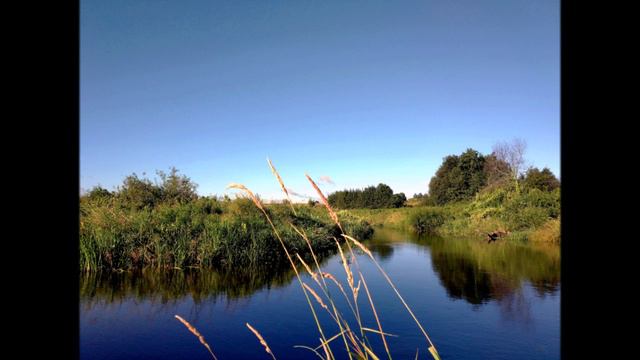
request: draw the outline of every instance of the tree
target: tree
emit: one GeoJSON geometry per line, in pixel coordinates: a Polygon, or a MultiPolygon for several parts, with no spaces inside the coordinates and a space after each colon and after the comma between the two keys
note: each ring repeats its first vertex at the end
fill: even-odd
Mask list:
{"type": "Polygon", "coordinates": [[[485,160],[484,171],[486,178],[486,187],[491,188],[498,187],[504,185],[511,180],[511,170],[509,164],[502,160],[498,159],[495,153],[485,156],[485,160]]]}
{"type": "Polygon", "coordinates": [[[174,203],[186,203],[197,199],[198,197],[196,192],[197,184],[193,183],[190,178],[184,175],[180,176],[178,174],[179,171],[174,167],[170,167],[169,175],[162,171],[158,171],[156,172],[162,181],[160,186],[161,188],[161,197],[163,202],[174,203]]]}
{"type": "Polygon", "coordinates": [[[134,173],[125,178],[122,185],[118,190],[118,197],[121,203],[124,207],[139,210],[145,208],[151,208],[161,201],[162,197],[162,189],[158,186],[154,184],[148,179],[141,179],[134,173]]]}
{"type": "Polygon", "coordinates": [[[435,205],[435,204],[428,194],[427,194],[418,193],[413,195],[412,199],[408,201],[415,204],[415,205],[424,206],[430,206],[435,205]]]}
{"type": "Polygon", "coordinates": [[[525,189],[538,189],[544,191],[552,191],[560,187],[560,182],[551,171],[546,166],[542,171],[537,168],[533,167],[528,169],[525,175],[521,176],[522,183],[525,189]]]}
{"type": "Polygon", "coordinates": [[[405,203],[407,200],[405,194],[401,192],[401,193],[394,194],[392,197],[392,200],[391,207],[396,208],[403,207],[405,203]]]}
{"type": "Polygon", "coordinates": [[[392,189],[388,185],[380,183],[376,186],[369,186],[363,189],[353,189],[338,191],[333,193],[328,196],[328,200],[331,206],[342,209],[351,208],[382,208],[399,207],[403,206],[406,200],[406,196],[402,193],[394,194],[392,189]]]}
{"type": "Polygon", "coordinates": [[[485,163],[485,158],[477,151],[472,149],[468,149],[459,156],[455,155],[450,155],[444,158],[442,164],[436,172],[435,176],[431,178],[429,185],[429,196],[437,205],[441,205],[450,202],[468,199],[477,193],[486,183],[486,176],[484,171],[485,163]]]}
{"type": "Polygon", "coordinates": [[[103,188],[99,185],[93,187],[85,196],[89,201],[93,201],[111,198],[114,195],[108,190],[103,188]]]}
{"type": "Polygon", "coordinates": [[[518,177],[525,164],[524,154],[526,150],[526,143],[524,140],[516,138],[509,143],[507,142],[498,142],[493,147],[493,153],[497,159],[508,164],[510,171],[510,176],[516,184],[516,191],[519,192],[518,177]]]}

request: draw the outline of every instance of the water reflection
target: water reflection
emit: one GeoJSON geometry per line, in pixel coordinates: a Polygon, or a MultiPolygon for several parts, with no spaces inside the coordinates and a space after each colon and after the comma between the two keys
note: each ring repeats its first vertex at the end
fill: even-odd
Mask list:
{"type": "Polygon", "coordinates": [[[224,269],[212,270],[198,269],[179,271],[157,271],[149,269],[133,272],[111,272],[83,273],[80,277],[80,299],[82,304],[90,308],[95,304],[101,302],[107,303],[120,302],[128,299],[147,300],[164,304],[177,301],[190,296],[196,304],[206,301],[214,301],[223,296],[228,300],[238,299],[249,296],[259,290],[281,287],[289,284],[295,275],[294,271],[289,268],[273,269],[257,269],[244,268],[240,269],[224,269]]]}
{"type": "Polygon", "coordinates": [[[540,296],[557,292],[560,281],[560,259],[559,248],[549,248],[544,250],[531,246],[504,243],[488,244],[470,239],[446,239],[432,237],[421,240],[430,247],[433,269],[438,275],[449,296],[466,300],[472,304],[481,304],[493,299],[499,300],[511,295],[526,282],[530,283],[540,296]]]}
{"type": "Polygon", "coordinates": [[[393,243],[409,242],[427,247],[430,251],[432,267],[450,298],[464,300],[471,304],[479,306],[493,300],[507,304],[506,307],[513,308],[522,296],[520,292],[524,283],[530,284],[537,296],[543,298],[548,295],[557,293],[560,285],[560,251],[558,246],[512,244],[507,242],[487,244],[476,239],[446,239],[439,237],[414,235],[382,228],[377,228],[375,237],[366,244],[382,260],[388,259],[393,253],[393,243]]]}
{"type": "MultiPolygon", "coordinates": [[[[374,238],[366,243],[380,262],[390,261],[394,254],[394,243],[415,243],[429,249],[432,266],[448,296],[453,299],[461,299],[477,307],[495,300],[504,307],[504,315],[513,317],[516,308],[526,309],[521,291],[524,283],[529,283],[537,296],[541,298],[558,292],[560,281],[560,256],[558,247],[536,247],[501,243],[489,244],[471,239],[445,239],[437,237],[420,237],[406,233],[384,229],[377,229],[374,238]]],[[[80,295],[82,304],[90,307],[96,302],[121,302],[125,299],[149,300],[163,304],[190,296],[196,304],[206,300],[215,300],[222,296],[229,300],[247,297],[260,290],[286,286],[292,282],[295,274],[290,267],[276,268],[252,268],[207,270],[199,269],[179,271],[161,271],[147,270],[119,273],[114,272],[82,273],[80,277],[80,295]]]]}
{"type": "MultiPolygon", "coordinates": [[[[208,357],[193,337],[181,328],[172,315],[181,314],[217,345],[219,358],[252,358],[261,347],[243,346],[256,341],[246,329],[245,321],[253,321],[264,330],[279,359],[314,358],[291,350],[292,345],[311,344],[317,340],[308,308],[297,286],[293,269],[257,268],[159,271],[80,273],[81,346],[83,358],[93,360],[143,358],[166,359],[208,357]]],[[[365,243],[390,274],[420,319],[426,319],[444,358],[467,359],[559,359],[559,328],[560,256],[558,247],[541,247],[496,243],[488,245],[481,241],[416,236],[388,229],[377,229],[375,238],[365,243]]],[[[394,339],[393,349],[406,358],[415,358],[416,341],[423,341],[414,335],[415,327],[382,277],[372,274],[367,280],[386,327],[403,336],[394,339]]],[[[327,257],[323,260],[323,268],[344,282],[339,256],[327,257]]],[[[377,274],[374,266],[367,260],[358,263],[377,274]]],[[[371,313],[364,316],[367,323],[375,324],[371,313]]],[[[311,282],[304,269],[300,268],[304,280],[311,282]]]]}

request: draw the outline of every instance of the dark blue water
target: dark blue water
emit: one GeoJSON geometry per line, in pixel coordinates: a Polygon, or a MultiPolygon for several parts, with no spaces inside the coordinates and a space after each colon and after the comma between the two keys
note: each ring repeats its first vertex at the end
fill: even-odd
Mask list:
{"type": "MultiPolygon", "coordinates": [[[[302,291],[292,271],[270,272],[263,270],[258,274],[247,269],[230,272],[186,271],[81,275],[80,328],[81,359],[211,359],[210,354],[186,328],[173,317],[178,314],[195,326],[211,346],[218,359],[270,359],[253,334],[244,326],[247,322],[260,331],[278,359],[318,359],[310,350],[293,347],[298,345],[319,346],[319,334],[302,291]]],[[[448,239],[418,239],[404,233],[380,229],[368,244],[427,331],[443,359],[558,359],[560,355],[560,308],[559,249],[495,243],[488,245],[476,241],[448,239]]],[[[425,339],[390,287],[365,255],[358,255],[358,262],[374,300],[384,331],[398,336],[387,338],[392,355],[395,359],[414,359],[418,349],[420,359],[430,359],[425,339]]],[[[377,328],[362,287],[358,301],[365,327],[377,328]]],[[[338,255],[323,261],[323,270],[332,273],[346,284],[343,268],[338,255]]],[[[338,328],[320,307],[316,307],[328,338],[338,332],[338,328]]],[[[337,304],[348,319],[350,312],[335,287],[331,287],[337,304]]],[[[386,356],[378,335],[368,334],[376,353],[386,356]]],[[[346,355],[341,337],[331,343],[335,353],[346,355]]],[[[310,276],[303,274],[302,280],[312,286],[310,276]]]]}

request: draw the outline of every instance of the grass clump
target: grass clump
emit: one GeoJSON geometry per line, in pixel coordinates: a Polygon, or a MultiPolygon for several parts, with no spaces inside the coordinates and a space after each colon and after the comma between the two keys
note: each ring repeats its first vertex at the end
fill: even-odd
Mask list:
{"type": "Polygon", "coordinates": [[[556,219],[551,219],[547,221],[540,227],[531,233],[529,240],[535,243],[559,243],[561,235],[560,230],[560,218],[556,219]]]}
{"type": "Polygon", "coordinates": [[[412,230],[418,234],[435,234],[437,230],[440,226],[444,224],[446,216],[445,211],[442,209],[430,207],[427,207],[414,212],[410,215],[409,221],[411,224],[412,230]]]}

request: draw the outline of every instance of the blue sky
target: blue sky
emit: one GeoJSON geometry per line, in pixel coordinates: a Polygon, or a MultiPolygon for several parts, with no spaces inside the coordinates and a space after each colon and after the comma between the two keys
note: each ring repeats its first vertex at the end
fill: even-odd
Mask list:
{"type": "Polygon", "coordinates": [[[428,182],[446,155],[459,154],[469,147],[488,154],[494,143],[519,137],[527,141],[526,157],[530,165],[550,168],[558,177],[560,168],[559,1],[484,1],[120,1],[81,0],[80,187],[87,190],[98,184],[111,190],[132,172],[150,176],[173,165],[197,183],[200,195],[235,193],[224,189],[229,182],[242,182],[266,199],[282,197],[265,159],[269,155],[288,187],[298,193],[314,195],[304,175],[305,171],[316,179],[328,175],[335,184],[322,183],[325,192],[385,183],[408,196],[428,192],[428,182]]]}

